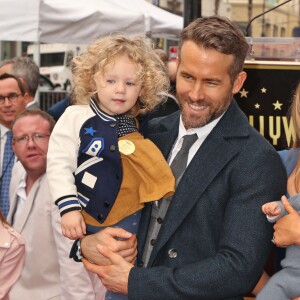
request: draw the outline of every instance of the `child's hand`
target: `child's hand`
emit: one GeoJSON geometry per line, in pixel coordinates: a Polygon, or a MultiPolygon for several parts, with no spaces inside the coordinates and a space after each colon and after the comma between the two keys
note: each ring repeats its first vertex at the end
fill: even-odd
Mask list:
{"type": "Polygon", "coordinates": [[[86,233],[86,225],[84,221],[84,219],[80,211],[72,211],[63,215],[61,221],[62,232],[64,236],[69,238],[70,239],[75,240],[79,238],[83,238],[83,237],[86,233]]]}
{"type": "Polygon", "coordinates": [[[281,210],[279,204],[275,202],[271,202],[264,204],[262,207],[262,212],[270,217],[274,217],[279,215],[281,212],[281,210]]]}

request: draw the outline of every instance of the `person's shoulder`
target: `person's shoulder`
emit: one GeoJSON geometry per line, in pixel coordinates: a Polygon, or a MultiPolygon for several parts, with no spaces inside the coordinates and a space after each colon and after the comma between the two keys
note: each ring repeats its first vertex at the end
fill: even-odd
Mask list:
{"type": "Polygon", "coordinates": [[[248,152],[250,148],[252,152],[252,150],[257,147],[259,150],[264,148],[271,149],[275,150],[269,142],[250,124],[248,119],[244,112],[243,112],[234,99],[231,104],[216,126],[216,131],[228,139],[230,139],[231,143],[237,145],[242,150],[248,152]]]}
{"type": "Polygon", "coordinates": [[[235,102],[231,108],[231,114],[226,115],[226,121],[222,123],[221,119],[219,126],[221,132],[226,133],[227,137],[231,137],[230,141],[238,150],[240,159],[249,161],[260,161],[264,160],[267,162],[280,161],[279,156],[276,151],[274,147],[266,138],[261,135],[259,131],[250,124],[248,119],[244,113],[241,110],[235,102]]]}
{"type": "Polygon", "coordinates": [[[180,112],[178,111],[177,111],[165,116],[159,117],[149,120],[148,124],[148,128],[149,132],[151,132],[157,130],[157,128],[164,127],[168,127],[168,125],[173,124],[173,123],[178,121],[180,116],[180,112]]]}
{"type": "Polygon", "coordinates": [[[292,157],[298,158],[300,151],[300,149],[298,148],[293,148],[289,149],[286,149],[278,151],[278,153],[283,161],[284,160],[285,160],[292,157]]]}
{"type": "Polygon", "coordinates": [[[69,97],[67,97],[63,99],[52,105],[48,110],[48,112],[57,111],[55,110],[65,109],[70,105],[70,101],[69,97]]]}
{"type": "Polygon", "coordinates": [[[0,248],[9,248],[13,246],[11,245],[18,246],[24,245],[24,240],[20,233],[18,232],[13,228],[8,225],[0,223],[0,237],[1,235],[0,244],[0,248]]]}
{"type": "Polygon", "coordinates": [[[81,119],[86,118],[94,114],[89,105],[76,105],[78,104],[67,107],[66,109],[60,118],[60,119],[65,120],[66,118],[69,122],[71,117],[72,118],[81,119]]]}
{"type": "Polygon", "coordinates": [[[249,123],[249,128],[250,136],[254,142],[259,144],[265,147],[274,150],[272,151],[276,151],[273,145],[262,135],[261,135],[259,131],[251,125],[249,123]]]}
{"type": "Polygon", "coordinates": [[[24,240],[20,233],[13,228],[11,228],[10,227],[9,232],[13,238],[14,239],[14,243],[17,245],[24,245],[24,240]]]}
{"type": "MultiPolygon", "coordinates": [[[[233,103],[235,104],[235,114],[237,117],[238,122],[234,123],[232,120],[232,125],[230,126],[235,126],[235,130],[241,133],[241,135],[248,138],[248,147],[258,147],[258,149],[268,149],[275,152],[277,151],[275,149],[268,140],[263,136],[260,133],[257,129],[250,124],[248,119],[244,112],[238,107],[237,103],[233,103]]],[[[230,122],[230,120],[226,122],[230,122]]]]}
{"type": "Polygon", "coordinates": [[[65,111],[65,112],[72,113],[76,112],[80,112],[88,110],[90,110],[90,106],[88,105],[82,105],[77,104],[69,106],[68,106],[65,111]]]}
{"type": "MultiPolygon", "coordinates": [[[[282,178],[282,180],[285,178],[286,172],[283,164],[281,159],[273,145],[265,138],[254,128],[250,125],[251,128],[249,129],[250,133],[248,140],[244,145],[240,142],[241,150],[240,154],[241,159],[246,165],[250,166],[256,166],[254,172],[263,174],[264,173],[273,174],[272,177],[282,178]]],[[[268,179],[271,181],[271,178],[268,179]]]]}
{"type": "Polygon", "coordinates": [[[249,131],[250,133],[246,151],[249,152],[247,153],[252,152],[251,155],[256,156],[269,156],[270,159],[274,159],[275,156],[276,160],[280,160],[280,158],[276,150],[270,141],[269,141],[263,136],[254,128],[249,124],[249,131]]]}
{"type": "Polygon", "coordinates": [[[9,248],[11,241],[11,235],[9,231],[9,229],[11,228],[4,224],[0,221],[0,237],[1,235],[0,244],[0,248],[9,248]]]}
{"type": "Polygon", "coordinates": [[[289,176],[294,169],[297,164],[298,159],[300,151],[300,149],[298,148],[290,148],[292,149],[287,149],[279,151],[278,152],[279,155],[287,171],[287,173],[289,176]]]}
{"type": "Polygon", "coordinates": [[[51,106],[47,111],[53,118],[57,121],[64,112],[66,109],[66,108],[70,106],[70,101],[69,97],[67,97],[63,99],[51,106]]]}

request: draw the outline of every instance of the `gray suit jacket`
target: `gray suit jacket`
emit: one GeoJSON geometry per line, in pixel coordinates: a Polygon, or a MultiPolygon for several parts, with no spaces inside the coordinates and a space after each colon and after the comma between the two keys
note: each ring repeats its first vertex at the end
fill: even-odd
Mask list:
{"type": "MultiPolygon", "coordinates": [[[[206,139],[187,168],[175,192],[151,255],[148,268],[133,267],[129,276],[129,299],[173,299],[206,299],[240,299],[254,287],[262,272],[271,247],[272,227],[261,212],[261,205],[284,194],[286,186],[286,173],[278,155],[271,145],[254,129],[250,126],[246,117],[233,100],[227,111],[206,139]]],[[[149,125],[149,136],[167,157],[178,134],[179,112],[166,117],[155,120],[149,125]]],[[[151,203],[144,208],[138,236],[139,254],[138,265],[142,265],[141,258],[151,213],[151,203]]]]}
{"type": "MultiPolygon", "coordinates": [[[[20,277],[12,289],[9,295],[11,300],[44,300],[48,299],[55,300],[68,300],[72,299],[83,300],[101,300],[105,292],[99,280],[95,274],[88,274],[83,265],[75,262],[68,257],[73,241],[66,238],[61,234],[60,217],[58,209],[54,204],[51,198],[47,178],[44,173],[34,184],[25,202],[21,213],[12,226],[21,233],[25,241],[25,264],[20,277]]],[[[13,170],[10,188],[10,196],[11,204],[7,222],[12,223],[12,217],[17,205],[17,188],[21,180],[25,175],[25,171],[20,162],[16,162],[13,170]]]]}

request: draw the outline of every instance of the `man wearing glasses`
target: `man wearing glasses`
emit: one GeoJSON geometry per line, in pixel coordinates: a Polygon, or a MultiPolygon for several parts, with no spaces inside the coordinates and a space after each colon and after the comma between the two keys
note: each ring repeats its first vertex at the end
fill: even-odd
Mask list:
{"type": "Polygon", "coordinates": [[[0,62],[0,74],[5,73],[11,74],[19,78],[24,86],[25,90],[30,98],[30,102],[27,104],[26,108],[38,108],[39,104],[35,100],[36,93],[39,85],[40,74],[38,65],[30,58],[21,56],[23,57],[16,57],[9,59],[0,62]]]}
{"type": "Polygon", "coordinates": [[[101,299],[104,289],[95,274],[88,275],[82,264],[77,263],[69,259],[69,252],[73,242],[63,236],[61,232],[59,211],[50,198],[50,193],[46,173],[46,157],[48,148],[49,138],[55,122],[49,114],[38,109],[30,109],[22,112],[17,116],[12,126],[13,138],[13,148],[18,160],[13,167],[10,191],[11,205],[7,220],[23,237],[25,241],[25,263],[20,277],[13,287],[9,295],[10,300],[52,299],[56,300],[79,299],[92,300],[101,299]]]}
{"type": "Polygon", "coordinates": [[[0,207],[5,217],[7,217],[9,206],[9,187],[12,167],[15,161],[15,157],[11,145],[12,140],[11,126],[17,114],[24,110],[26,106],[31,100],[20,79],[10,74],[5,73],[0,75],[0,207]]]}

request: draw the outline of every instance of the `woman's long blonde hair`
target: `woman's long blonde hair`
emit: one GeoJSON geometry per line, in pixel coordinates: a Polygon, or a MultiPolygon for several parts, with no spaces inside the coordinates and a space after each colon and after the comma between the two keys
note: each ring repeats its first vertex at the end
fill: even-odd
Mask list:
{"type": "MultiPolygon", "coordinates": [[[[293,142],[293,148],[300,148],[300,81],[297,86],[293,95],[292,102],[290,109],[290,116],[291,116],[295,132],[295,139],[293,142]]],[[[295,169],[295,188],[297,193],[299,193],[300,191],[300,157],[299,155],[297,165],[295,169]]]]}

